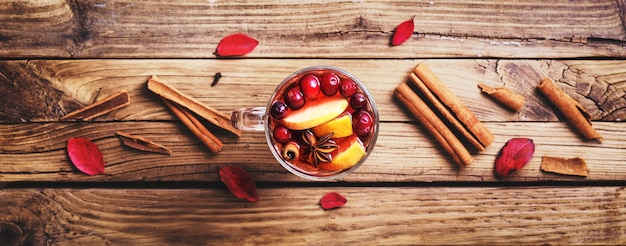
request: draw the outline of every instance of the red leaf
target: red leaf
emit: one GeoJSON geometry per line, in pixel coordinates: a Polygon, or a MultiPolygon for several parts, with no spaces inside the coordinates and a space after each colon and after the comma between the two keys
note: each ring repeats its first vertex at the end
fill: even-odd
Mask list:
{"type": "Polygon", "coordinates": [[[67,140],[67,149],[68,155],[70,159],[76,168],[82,172],[88,175],[95,175],[104,174],[104,170],[105,164],[102,153],[98,147],[92,142],[85,138],[74,137],[67,140]]]}
{"type": "Polygon", "coordinates": [[[320,204],[324,210],[326,210],[341,207],[346,204],[347,200],[345,197],[335,192],[331,192],[322,197],[320,201],[320,204]]]}
{"type": "Polygon", "coordinates": [[[250,52],[255,49],[259,42],[255,39],[244,34],[238,33],[237,34],[233,34],[225,37],[219,42],[216,50],[216,54],[223,57],[230,56],[239,56],[244,55],[250,52]]]}
{"type": "Polygon", "coordinates": [[[392,43],[393,47],[401,44],[407,40],[412,36],[414,29],[414,17],[409,20],[403,22],[397,26],[393,36],[392,43]]]}
{"type": "Polygon", "coordinates": [[[496,172],[500,177],[504,177],[509,175],[514,172],[522,168],[531,160],[534,153],[535,149],[534,143],[532,139],[524,138],[512,138],[503,146],[498,155],[495,162],[495,166],[496,172]]]}
{"type": "Polygon", "coordinates": [[[252,176],[245,170],[237,166],[226,166],[221,168],[219,172],[221,180],[228,188],[231,193],[238,198],[245,199],[250,202],[258,202],[258,196],[255,182],[252,176]]]}

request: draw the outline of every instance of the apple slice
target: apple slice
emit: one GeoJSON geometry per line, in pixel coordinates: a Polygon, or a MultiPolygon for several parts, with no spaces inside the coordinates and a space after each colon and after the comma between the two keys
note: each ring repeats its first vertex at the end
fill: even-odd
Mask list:
{"type": "Polygon", "coordinates": [[[320,137],[328,134],[332,132],[333,133],[332,138],[341,138],[353,135],[352,118],[350,113],[344,113],[336,118],[320,125],[312,128],[312,130],[315,136],[320,137]]]}
{"type": "Polygon", "coordinates": [[[337,143],[339,146],[339,148],[331,153],[333,160],[329,163],[323,163],[319,166],[324,169],[329,170],[337,171],[346,169],[351,167],[358,163],[366,154],[366,150],[362,142],[356,135],[353,135],[340,140],[337,143]]]}
{"type": "Polygon", "coordinates": [[[322,97],[316,100],[308,102],[300,109],[292,111],[284,118],[279,121],[283,126],[293,130],[302,130],[311,128],[327,122],[335,118],[345,111],[349,103],[346,99],[339,95],[340,96],[326,97],[322,97]]]}

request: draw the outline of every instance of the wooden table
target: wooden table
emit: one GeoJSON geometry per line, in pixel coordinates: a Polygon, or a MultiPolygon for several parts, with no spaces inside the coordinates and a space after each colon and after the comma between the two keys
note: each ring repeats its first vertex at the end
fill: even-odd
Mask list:
{"type": "Polygon", "coordinates": [[[136,1],[40,0],[36,1],[5,1],[0,6],[0,157],[0,207],[0,245],[157,245],[284,244],[288,245],[391,244],[626,244],[626,75],[626,3],[622,0],[546,1],[319,1],[136,1]],[[276,85],[289,74],[301,68],[320,64],[340,67],[358,76],[372,92],[380,110],[380,135],[373,153],[359,169],[337,182],[311,182],[292,175],[277,164],[267,146],[263,133],[246,132],[241,138],[210,127],[225,144],[219,154],[210,153],[146,86],[147,79],[155,74],[187,94],[225,113],[243,107],[265,105],[276,85]],[[497,140],[484,151],[474,154],[474,163],[459,170],[441,147],[392,95],[395,87],[408,80],[409,71],[424,61],[494,134],[497,140]],[[535,88],[543,77],[548,77],[590,112],[594,128],[606,138],[602,144],[583,140],[535,88]],[[533,138],[537,150],[528,165],[504,180],[494,177],[494,160],[501,147],[513,137],[533,138]],[[102,149],[106,163],[106,175],[89,176],[74,170],[65,151],[67,139],[80,136],[90,139],[102,149]],[[248,170],[258,183],[260,200],[253,204],[233,197],[219,180],[218,169],[234,164],[248,170]],[[121,90],[130,93],[131,105],[86,122],[62,121],[61,116],[121,90]],[[591,174],[585,178],[544,173],[538,169],[543,155],[585,158],[591,174]],[[245,33],[259,40],[258,48],[243,57],[225,60],[213,54],[220,39],[232,33],[245,33]],[[522,111],[514,114],[480,92],[477,83],[507,87],[527,97],[522,111]],[[114,133],[119,130],[147,137],[172,149],[172,156],[141,152],[123,146],[114,133]],[[393,47],[389,45],[395,26],[413,17],[416,23],[413,35],[405,44],[393,47]],[[349,199],[345,207],[324,212],[318,204],[320,197],[335,190],[349,199]],[[210,86],[217,71],[223,75],[216,86],[210,86]]]}

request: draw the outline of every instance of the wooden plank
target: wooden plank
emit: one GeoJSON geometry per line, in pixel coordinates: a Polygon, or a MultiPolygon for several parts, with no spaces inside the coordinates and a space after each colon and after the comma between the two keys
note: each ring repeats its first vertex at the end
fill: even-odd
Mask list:
{"type": "Polygon", "coordinates": [[[290,74],[304,67],[323,64],[337,66],[350,72],[362,80],[371,91],[378,105],[382,121],[413,121],[393,97],[394,88],[408,79],[408,74],[419,62],[426,62],[436,75],[483,121],[554,121],[558,120],[549,103],[535,88],[543,77],[548,76],[556,81],[563,90],[582,104],[590,113],[593,120],[617,121],[626,119],[626,62],[622,60],[563,60],[435,59],[426,60],[414,59],[399,60],[391,59],[369,60],[337,59],[297,59],[187,60],[183,59],[131,60],[102,59],[98,60],[10,60],[0,61],[0,122],[46,121],[58,121],[63,115],[121,90],[127,90],[131,98],[131,105],[96,119],[96,121],[141,120],[171,120],[175,119],[158,98],[146,88],[146,81],[152,75],[157,75],[183,92],[225,113],[242,107],[265,106],[277,84],[290,74]],[[507,87],[525,96],[526,104],[519,113],[512,113],[480,92],[477,83],[507,87]],[[221,72],[222,77],[216,86],[210,87],[215,72],[221,72]]]}
{"type": "Polygon", "coordinates": [[[625,57],[626,31],[624,27],[624,4],[615,0],[557,1],[469,1],[465,0],[447,1],[334,1],[311,2],[307,1],[223,2],[192,0],[171,2],[155,1],[86,1],[44,0],[38,1],[8,1],[0,7],[0,31],[0,57],[9,58],[40,57],[55,58],[165,58],[169,57],[204,58],[215,57],[213,53],[221,37],[238,32],[244,32],[258,39],[261,44],[247,57],[383,58],[450,57],[514,57],[518,58],[625,57]],[[414,16],[416,21],[416,27],[412,38],[401,46],[390,47],[390,38],[397,24],[414,16]]]}
{"type": "MultiPolygon", "coordinates": [[[[8,182],[27,181],[70,181],[93,182],[152,181],[219,181],[218,169],[225,165],[238,165],[244,167],[259,181],[272,182],[302,182],[307,181],[286,172],[274,159],[268,148],[263,133],[247,132],[239,138],[225,132],[212,129],[225,144],[221,152],[213,154],[180,123],[172,122],[103,122],[99,123],[24,123],[0,125],[0,181],[8,182]],[[73,169],[65,150],[67,138],[81,136],[93,140],[101,149],[105,158],[107,176],[87,176],[73,169]],[[143,152],[126,147],[114,134],[120,130],[149,138],[172,149],[172,156],[143,152]]],[[[493,182],[510,181],[514,182],[545,181],[626,181],[626,168],[623,164],[626,159],[626,133],[623,122],[595,122],[595,128],[606,138],[603,143],[585,142],[566,123],[554,122],[516,123],[486,123],[486,127],[495,134],[496,141],[484,151],[474,155],[475,161],[468,167],[458,170],[441,146],[421,126],[411,123],[383,122],[380,127],[379,139],[373,153],[361,167],[342,180],[350,182],[450,182],[464,181],[493,182]],[[526,167],[510,177],[501,180],[496,178],[493,171],[495,156],[507,140],[514,137],[527,137],[533,139],[536,146],[535,155],[526,167]],[[578,156],[586,160],[590,171],[588,179],[540,172],[540,162],[543,155],[571,158],[578,156]]]]}
{"type": "Polygon", "coordinates": [[[623,186],[593,187],[401,187],[389,188],[385,187],[261,188],[259,203],[248,203],[234,198],[225,188],[216,185],[211,188],[195,189],[6,189],[0,191],[0,204],[4,208],[0,213],[0,231],[5,239],[24,245],[87,245],[139,245],[272,244],[307,245],[365,244],[381,245],[434,244],[479,244],[499,245],[524,244],[624,244],[626,240],[626,194],[623,186]],[[348,198],[346,206],[335,210],[323,211],[318,204],[319,198],[329,191],[337,191],[348,198]]]}

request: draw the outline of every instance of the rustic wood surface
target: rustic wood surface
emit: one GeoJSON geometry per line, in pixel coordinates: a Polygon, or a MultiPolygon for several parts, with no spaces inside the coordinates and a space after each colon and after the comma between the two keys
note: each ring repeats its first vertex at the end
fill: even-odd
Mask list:
{"type": "Polygon", "coordinates": [[[0,7],[0,130],[0,205],[0,245],[95,245],[314,244],[626,244],[626,124],[626,4],[623,0],[581,1],[317,1],[132,1],[44,0],[40,1],[5,1],[0,7]],[[265,106],[277,83],[297,69],[320,64],[337,66],[354,74],[371,90],[380,111],[380,135],[373,153],[359,169],[337,182],[311,182],[286,172],[272,157],[262,132],[247,132],[240,138],[208,125],[224,143],[223,151],[213,155],[145,86],[152,74],[204,103],[225,113],[242,107],[265,106]],[[497,140],[483,152],[473,154],[475,162],[459,171],[441,147],[393,96],[393,88],[408,80],[409,71],[424,61],[494,134],[497,140]],[[584,141],[535,88],[547,76],[589,111],[594,126],[605,139],[602,143],[584,141]],[[527,166],[506,179],[495,178],[493,167],[498,150],[512,137],[531,137],[536,145],[535,155],[527,166]],[[64,147],[68,137],[87,136],[103,150],[107,175],[87,176],[73,169],[64,147]],[[217,171],[225,165],[238,165],[249,171],[259,184],[259,203],[247,203],[233,197],[220,182],[217,171]],[[131,105],[86,122],[60,120],[64,115],[123,89],[130,94],[131,105]],[[259,39],[259,46],[247,56],[222,60],[213,54],[220,38],[238,31],[259,39]],[[541,156],[584,157],[590,170],[589,177],[573,177],[540,172],[541,156]],[[506,87],[527,97],[521,112],[513,113],[480,92],[477,83],[506,87]],[[172,156],[142,152],[124,146],[114,133],[119,130],[149,138],[172,149],[172,156]],[[397,24],[414,16],[416,27],[411,38],[400,46],[390,47],[390,39],[397,24]],[[317,204],[322,195],[335,190],[349,198],[346,207],[325,212],[317,204]],[[223,74],[217,85],[210,86],[216,72],[223,74]]]}
{"type": "Polygon", "coordinates": [[[19,242],[26,245],[74,245],[79,244],[102,245],[202,245],[217,241],[232,245],[250,244],[325,245],[348,244],[405,245],[419,244],[555,244],[620,244],[626,240],[625,227],[626,200],[624,187],[609,186],[601,187],[560,187],[370,187],[366,189],[357,187],[260,188],[261,201],[253,204],[236,199],[223,188],[211,187],[181,191],[176,189],[108,189],[96,188],[74,189],[14,189],[0,191],[5,207],[0,213],[4,220],[0,222],[6,242],[19,242]],[[319,198],[332,190],[345,195],[348,201],[344,208],[323,211],[318,204],[319,198]]]}
{"type": "Polygon", "coordinates": [[[626,37],[624,26],[624,0],[550,1],[535,0],[525,1],[439,1],[433,0],[415,1],[258,1],[250,2],[240,1],[216,2],[200,0],[191,0],[171,2],[151,1],[89,1],[43,0],[39,1],[16,1],[0,6],[0,22],[4,23],[0,40],[4,44],[0,54],[5,57],[114,58],[122,57],[137,58],[191,57],[196,58],[212,57],[215,46],[222,37],[235,32],[245,32],[261,41],[259,47],[247,57],[334,58],[356,57],[361,58],[464,57],[520,57],[527,58],[550,57],[624,57],[626,52],[623,48],[626,37]],[[396,25],[415,15],[416,27],[412,40],[398,47],[389,47],[390,37],[396,25]]]}

